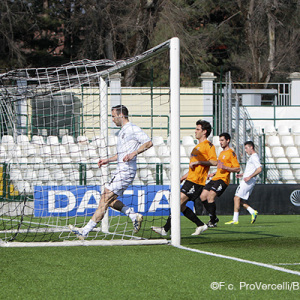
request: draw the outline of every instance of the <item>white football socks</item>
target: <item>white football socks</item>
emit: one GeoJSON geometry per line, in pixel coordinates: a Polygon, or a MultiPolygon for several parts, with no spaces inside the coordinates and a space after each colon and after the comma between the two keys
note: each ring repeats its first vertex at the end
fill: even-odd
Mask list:
{"type": "Polygon", "coordinates": [[[234,222],[238,222],[239,214],[239,212],[234,212],[233,219],[234,222]]]}
{"type": "Polygon", "coordinates": [[[124,206],[121,211],[124,214],[130,217],[130,219],[134,222],[136,219],[136,213],[135,213],[133,208],[126,206],[124,206]]]}
{"type": "Polygon", "coordinates": [[[249,206],[247,209],[250,214],[253,214],[254,213],[254,209],[249,206]]]}
{"type": "Polygon", "coordinates": [[[90,231],[94,228],[96,227],[97,223],[95,222],[91,219],[90,219],[86,226],[84,226],[82,233],[83,235],[87,236],[90,231]]]}

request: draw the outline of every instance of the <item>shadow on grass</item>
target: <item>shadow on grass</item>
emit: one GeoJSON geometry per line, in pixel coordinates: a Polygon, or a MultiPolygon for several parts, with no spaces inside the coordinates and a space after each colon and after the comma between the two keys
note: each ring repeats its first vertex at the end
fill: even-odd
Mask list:
{"type": "Polygon", "coordinates": [[[249,231],[230,230],[218,229],[214,228],[207,231],[199,236],[182,236],[182,242],[185,244],[197,244],[201,243],[204,244],[213,243],[211,244],[220,243],[228,243],[235,242],[239,243],[247,241],[260,240],[260,241],[266,239],[277,238],[284,237],[281,235],[267,233],[261,230],[249,231]]]}

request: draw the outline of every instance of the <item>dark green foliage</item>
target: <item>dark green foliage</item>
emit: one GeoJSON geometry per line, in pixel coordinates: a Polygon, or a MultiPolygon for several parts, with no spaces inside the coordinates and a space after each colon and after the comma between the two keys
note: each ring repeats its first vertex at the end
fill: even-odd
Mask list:
{"type": "MultiPolygon", "coordinates": [[[[180,0],[113,0],[107,1],[85,0],[2,0],[0,4],[0,69],[28,67],[39,67],[56,66],[66,62],[85,58],[93,60],[104,59],[116,60],[134,56],[174,36],[179,36],[181,43],[181,85],[186,86],[199,86],[199,76],[204,72],[214,72],[217,76],[230,70],[234,81],[266,82],[284,80],[291,72],[300,71],[300,50],[299,1],[271,0],[253,0],[249,1],[227,0],[192,0],[188,1],[180,0]]],[[[140,85],[138,67],[124,74],[124,85],[140,85]]],[[[157,65],[167,64],[166,57],[157,58],[157,65]]],[[[167,82],[167,77],[162,80],[167,82]]]]}

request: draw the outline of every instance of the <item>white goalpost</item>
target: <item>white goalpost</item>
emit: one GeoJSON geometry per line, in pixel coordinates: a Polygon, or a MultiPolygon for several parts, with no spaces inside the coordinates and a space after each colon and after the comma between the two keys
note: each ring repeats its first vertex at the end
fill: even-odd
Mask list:
{"type": "Polygon", "coordinates": [[[137,56],[119,61],[102,60],[96,61],[84,60],[72,62],[59,67],[14,70],[0,75],[0,131],[1,135],[0,152],[0,247],[62,246],[93,245],[132,245],[169,243],[168,239],[163,239],[151,230],[152,225],[162,226],[171,212],[172,231],[171,245],[180,246],[180,67],[180,43],[178,38],[173,38],[137,56]],[[116,154],[116,135],[117,129],[111,121],[111,107],[117,104],[122,104],[129,108],[129,120],[143,129],[152,139],[154,146],[137,158],[138,173],[132,184],[125,192],[120,200],[144,216],[142,226],[138,234],[134,234],[131,219],[110,208],[101,223],[91,232],[86,240],[80,241],[70,232],[68,225],[83,226],[88,222],[99,203],[104,184],[108,182],[116,167],[115,162],[98,169],[98,160],[116,154]],[[122,74],[133,67],[138,67],[139,85],[134,87],[121,87],[122,74]],[[165,69],[155,60],[167,54],[169,58],[165,69]],[[169,78],[169,86],[160,87],[161,73],[169,78]],[[142,85],[145,76],[146,85],[142,85]]]}

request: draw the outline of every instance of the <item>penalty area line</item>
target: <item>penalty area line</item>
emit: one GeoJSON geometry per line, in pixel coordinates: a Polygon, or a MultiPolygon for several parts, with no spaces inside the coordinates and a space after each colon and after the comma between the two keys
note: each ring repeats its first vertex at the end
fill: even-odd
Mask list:
{"type": "Polygon", "coordinates": [[[268,264],[252,261],[224,255],[218,254],[211,252],[203,251],[196,249],[186,247],[179,245],[181,246],[174,246],[177,248],[189,251],[207,255],[216,257],[223,258],[227,259],[244,263],[246,263],[263,267],[272,269],[274,270],[292,274],[300,276],[300,272],[298,271],[291,270],[284,268],[268,264]]]}

